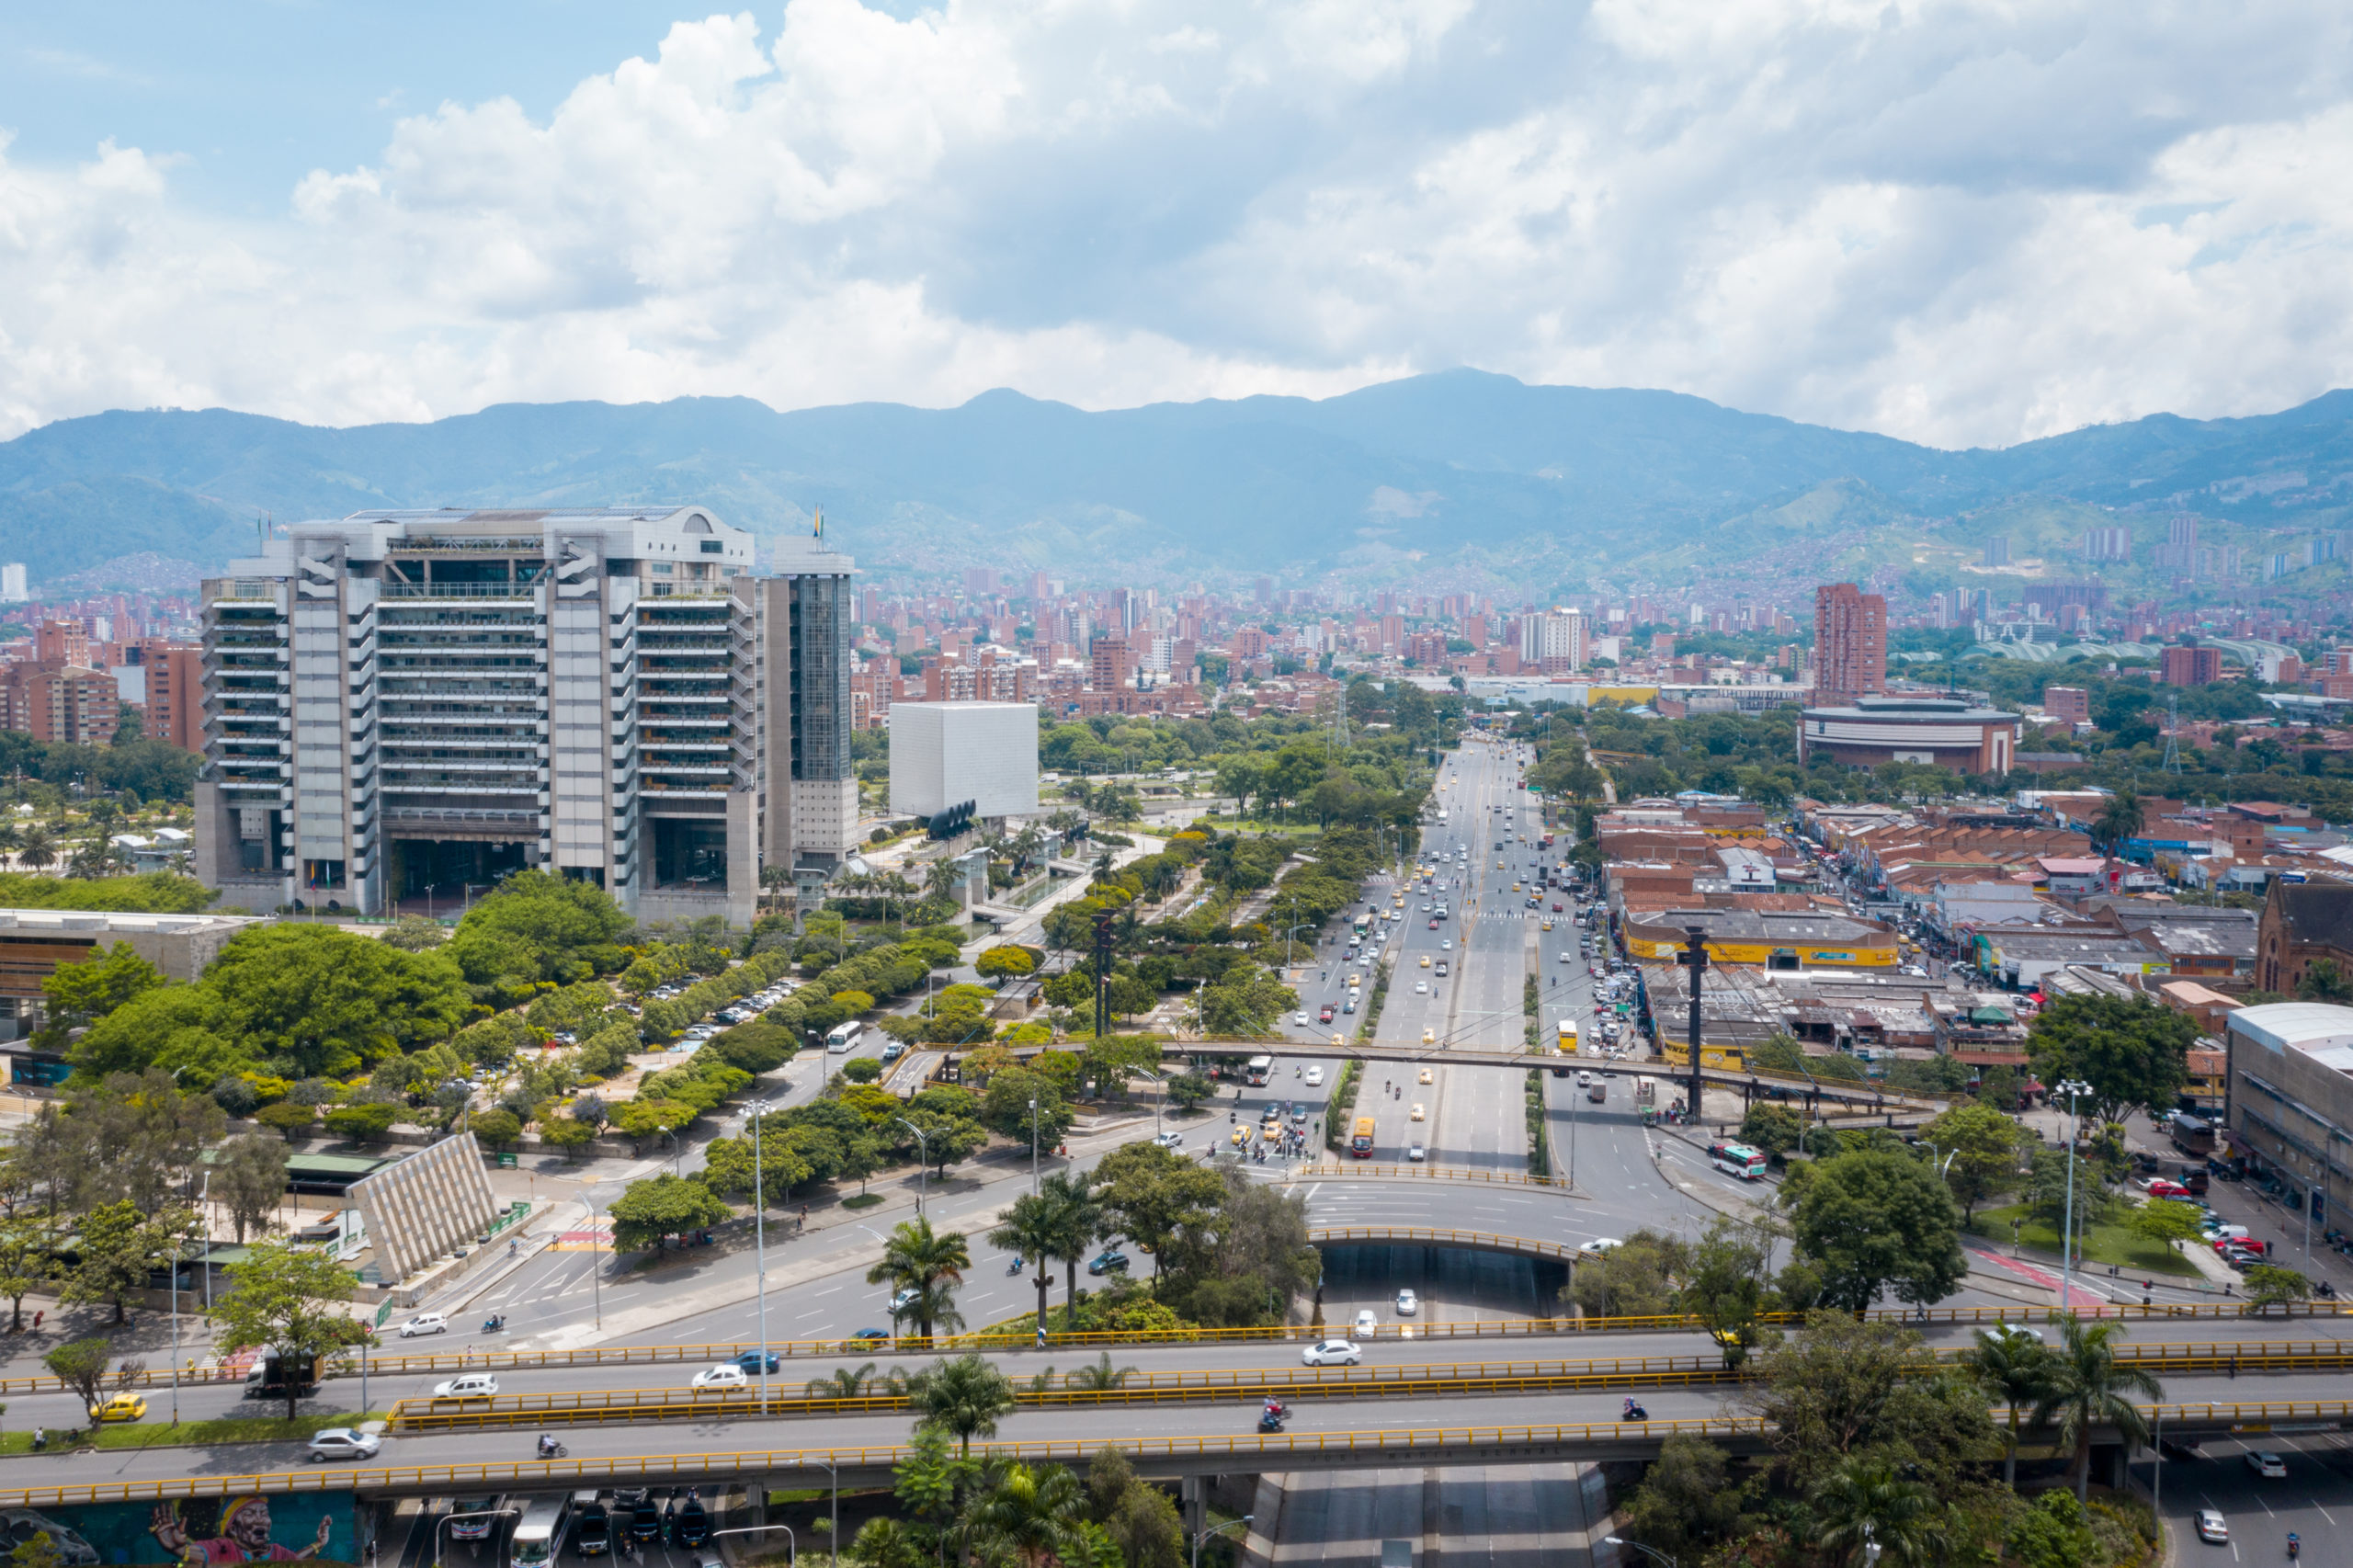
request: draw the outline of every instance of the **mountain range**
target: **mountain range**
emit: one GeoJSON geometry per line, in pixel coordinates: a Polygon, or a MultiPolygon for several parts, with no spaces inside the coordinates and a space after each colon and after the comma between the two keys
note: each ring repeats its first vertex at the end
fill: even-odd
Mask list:
{"type": "Polygon", "coordinates": [[[2201,421],[2162,415],[1996,449],[1947,450],[1731,409],[1679,392],[1531,385],[1492,373],[1459,369],[1377,385],[1325,400],[1266,396],[1090,412],[997,390],[948,410],[867,403],[780,413],[746,398],[502,405],[434,422],[327,428],[225,410],[118,412],[60,421],[0,445],[0,557],[27,562],[36,585],[148,553],[213,568],[252,547],[259,519],[342,516],[370,507],[699,501],[763,537],[804,528],[822,507],[829,539],[873,569],[1041,568],[1081,584],[1257,572],[1285,577],[1449,572],[1539,589],[1738,569],[1749,556],[1890,541],[1889,562],[1934,541],[1956,561],[2012,524],[2061,546],[2084,526],[2126,526],[2139,546],[2165,540],[2172,516],[2196,514],[2203,540],[2240,541],[2343,526],[2353,499],[2353,392],[2338,391],[2274,415],[2201,421]]]}

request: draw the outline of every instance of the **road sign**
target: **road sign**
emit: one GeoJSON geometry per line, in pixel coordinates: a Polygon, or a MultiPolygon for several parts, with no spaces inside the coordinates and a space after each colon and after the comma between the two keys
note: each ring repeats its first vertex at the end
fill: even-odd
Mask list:
{"type": "Polygon", "coordinates": [[[394,1312],[393,1303],[388,1301],[381,1305],[374,1320],[375,1326],[381,1327],[394,1312]]]}

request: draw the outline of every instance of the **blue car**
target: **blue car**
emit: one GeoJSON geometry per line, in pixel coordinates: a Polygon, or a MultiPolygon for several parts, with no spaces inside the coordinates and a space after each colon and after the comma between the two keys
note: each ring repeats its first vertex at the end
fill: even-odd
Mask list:
{"type": "MultiPolygon", "coordinates": [[[[760,1365],[761,1354],[757,1351],[746,1351],[733,1358],[733,1364],[749,1375],[758,1376],[762,1369],[760,1365]]],[[[766,1372],[772,1375],[781,1370],[782,1358],[772,1351],[767,1355],[766,1372]]]]}

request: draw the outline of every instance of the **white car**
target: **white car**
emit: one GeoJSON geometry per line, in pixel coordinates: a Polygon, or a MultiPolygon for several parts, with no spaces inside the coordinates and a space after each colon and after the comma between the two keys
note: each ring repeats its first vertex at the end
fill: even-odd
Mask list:
{"type": "Polygon", "coordinates": [[[1172,1131],[1160,1132],[1154,1141],[1159,1146],[1171,1149],[1181,1147],[1182,1137],[1180,1133],[1172,1131]]]}
{"type": "Polygon", "coordinates": [[[2211,1507],[2199,1509],[2196,1516],[2196,1531],[2202,1540],[2215,1544],[2228,1544],[2230,1537],[2224,1517],[2221,1512],[2211,1507]]]}
{"type": "Polygon", "coordinates": [[[1395,1300],[1395,1310],[1400,1316],[1415,1316],[1418,1309],[1418,1301],[1415,1292],[1409,1287],[1398,1290],[1395,1300]]]}
{"type": "Polygon", "coordinates": [[[1355,1366],[1360,1361],[1360,1349],[1355,1343],[1342,1338],[1318,1342],[1306,1346],[1302,1353],[1302,1364],[1311,1367],[1332,1365],[1355,1366]]]}
{"type": "Polygon", "coordinates": [[[1427,1158],[1426,1148],[1422,1142],[1415,1142],[1409,1144],[1406,1156],[1408,1163],[1425,1163],[1427,1158]]]}
{"type": "Polygon", "coordinates": [[[1307,1021],[1307,1013],[1303,1010],[1295,1012],[1293,1021],[1295,1026],[1304,1026],[1307,1021]]]}
{"type": "Polygon", "coordinates": [[[1371,1309],[1362,1309],[1357,1313],[1354,1324],[1354,1330],[1358,1335],[1370,1336],[1377,1333],[1378,1323],[1377,1316],[1371,1309]]]}
{"type": "Polygon", "coordinates": [[[437,1400],[444,1400],[495,1397],[500,1390],[496,1378],[490,1373],[472,1373],[444,1381],[435,1386],[431,1396],[437,1400]]]}
{"type": "Polygon", "coordinates": [[[719,1363],[695,1373],[689,1387],[698,1392],[712,1389],[724,1390],[739,1390],[747,1386],[747,1377],[743,1368],[732,1363],[719,1363]]]}
{"type": "Polygon", "coordinates": [[[1603,1254],[1619,1247],[1623,1244],[1618,1238],[1595,1238],[1585,1244],[1580,1250],[1589,1254],[1603,1254]]]}
{"type": "Polygon", "coordinates": [[[325,1428],[313,1435],[308,1445],[308,1456],[314,1460],[372,1459],[380,1451],[381,1442],[378,1437],[349,1428],[325,1428]]]}
{"type": "Polygon", "coordinates": [[[1320,1086],[1324,1081],[1324,1068],[1320,1065],[1312,1065],[1306,1068],[1303,1081],[1308,1086],[1320,1086]]]}
{"type": "Polygon", "coordinates": [[[2248,1452],[2245,1457],[2248,1467],[2265,1479],[2284,1479],[2288,1472],[2282,1457],[2277,1453],[2260,1450],[2248,1452]]]}
{"type": "Polygon", "coordinates": [[[2020,1345],[2028,1343],[2040,1344],[2044,1342],[2044,1335],[2040,1331],[2025,1325],[1999,1322],[1981,1331],[1988,1340],[2020,1345]]]}
{"type": "Polygon", "coordinates": [[[1415,985],[1415,994],[1427,994],[1429,991],[1429,986],[1427,980],[1417,980],[1415,985]]]}
{"type": "Polygon", "coordinates": [[[449,1321],[444,1313],[429,1312],[417,1315],[403,1323],[398,1331],[399,1338],[447,1333],[449,1329],[449,1321]]]}

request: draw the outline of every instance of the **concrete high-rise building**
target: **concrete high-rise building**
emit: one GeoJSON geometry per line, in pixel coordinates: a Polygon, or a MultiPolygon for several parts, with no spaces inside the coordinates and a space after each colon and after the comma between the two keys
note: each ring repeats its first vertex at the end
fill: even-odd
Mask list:
{"type": "Polygon", "coordinates": [[[1131,653],[1128,640],[1120,636],[1098,636],[1093,639],[1090,648],[1091,685],[1096,691],[1111,691],[1128,686],[1132,670],[1131,653]]]}
{"type": "Polygon", "coordinates": [[[1886,608],[1882,596],[1861,593],[1855,584],[1824,585],[1817,588],[1815,634],[1815,702],[1823,704],[1842,703],[1885,692],[1886,608]]]}
{"type": "Polygon", "coordinates": [[[1590,626],[1584,613],[1574,610],[1557,610],[1545,613],[1532,613],[1522,618],[1519,624],[1519,652],[1522,669],[1560,673],[1582,669],[1590,657],[1590,626]]]}
{"type": "Polygon", "coordinates": [[[27,602],[29,598],[27,566],[21,562],[0,563],[0,602],[12,603],[27,602]]]}
{"type": "Polygon", "coordinates": [[[2010,564],[2010,541],[2007,536],[1996,536],[1986,540],[1983,547],[1981,564],[1994,569],[2010,564]]]}
{"type": "Polygon", "coordinates": [[[927,818],[969,802],[974,817],[987,821],[1039,813],[1039,722],[1037,707],[1023,702],[972,701],[947,703],[901,703],[893,707],[890,733],[892,810],[927,818]]]}
{"type": "Polygon", "coordinates": [[[2195,687],[2213,684],[2221,678],[2221,651],[2209,645],[2165,646],[2160,654],[2160,678],[2162,684],[2179,687],[2195,687]]]}
{"type": "Polygon", "coordinates": [[[452,903],[517,869],[536,868],[604,887],[641,919],[751,918],[762,863],[835,863],[848,852],[857,796],[848,763],[848,560],[809,540],[776,576],[756,576],[752,538],[699,507],[392,511],[295,525],[202,587],[203,767],[197,787],[197,871],[232,907],[331,901],[368,914],[452,903]]]}

